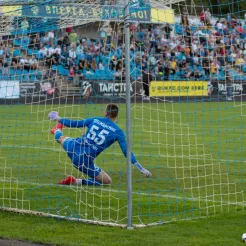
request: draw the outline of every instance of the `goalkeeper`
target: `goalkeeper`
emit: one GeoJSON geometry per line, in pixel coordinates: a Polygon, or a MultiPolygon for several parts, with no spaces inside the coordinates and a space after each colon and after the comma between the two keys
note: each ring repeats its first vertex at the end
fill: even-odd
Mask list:
{"type": "MultiPolygon", "coordinates": [[[[72,160],[73,166],[90,178],[86,179],[77,179],[73,176],[69,176],[59,182],[59,184],[66,185],[74,184],[93,185],[111,184],[111,179],[107,173],[105,172],[94,163],[95,158],[103,151],[109,147],[115,142],[118,141],[121,149],[126,158],[127,154],[127,145],[124,133],[117,125],[115,121],[118,115],[119,110],[117,104],[108,104],[105,111],[105,117],[100,117],[90,118],[83,120],[72,120],[59,117],[57,112],[51,112],[48,116],[49,119],[59,123],[51,129],[51,133],[54,134],[55,140],[62,145],[68,156],[72,160]],[[61,130],[65,127],[79,128],[88,127],[86,134],[76,139],[64,136],[61,130]]],[[[131,155],[131,162],[137,169],[147,177],[151,177],[151,173],[140,165],[137,161],[133,153],[131,155]]]]}

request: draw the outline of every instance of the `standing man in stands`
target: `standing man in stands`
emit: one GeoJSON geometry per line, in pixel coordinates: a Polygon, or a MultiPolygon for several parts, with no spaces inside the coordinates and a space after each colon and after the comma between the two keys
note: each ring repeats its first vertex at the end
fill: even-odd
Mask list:
{"type": "Polygon", "coordinates": [[[149,95],[149,87],[150,83],[152,80],[152,76],[149,72],[148,69],[146,69],[143,71],[142,80],[143,86],[143,90],[145,91],[144,93],[143,100],[150,100],[149,95]]]}
{"type": "Polygon", "coordinates": [[[232,101],[233,91],[233,80],[231,75],[230,74],[229,70],[227,70],[226,73],[226,83],[227,97],[227,101],[232,101]]]}

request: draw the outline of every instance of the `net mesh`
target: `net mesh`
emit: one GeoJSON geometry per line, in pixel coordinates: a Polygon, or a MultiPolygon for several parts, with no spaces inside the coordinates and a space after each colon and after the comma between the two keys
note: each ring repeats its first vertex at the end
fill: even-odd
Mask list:
{"type": "MultiPolygon", "coordinates": [[[[149,180],[133,168],[133,223],[140,225],[148,225],[170,221],[195,218],[244,209],[245,203],[245,136],[245,123],[246,69],[245,62],[246,52],[243,1],[228,3],[214,3],[202,1],[181,2],[177,1],[131,1],[130,6],[130,28],[131,114],[132,148],[139,162],[153,174],[149,180]]],[[[73,167],[62,147],[56,143],[50,131],[54,124],[47,119],[49,111],[58,111],[61,116],[74,119],[82,119],[104,115],[105,104],[111,102],[120,104],[120,114],[117,123],[125,131],[125,42],[123,28],[124,4],[120,1],[83,2],[79,1],[34,2],[22,1],[1,1],[0,58],[1,137],[0,160],[0,207],[4,209],[15,209],[55,216],[113,225],[125,225],[127,221],[126,160],[117,144],[104,151],[94,162],[112,177],[112,184],[99,187],[76,185],[60,186],[57,182],[70,174],[80,179],[87,177],[73,167]]],[[[64,128],[64,136],[80,137],[87,130],[64,128]]]]}

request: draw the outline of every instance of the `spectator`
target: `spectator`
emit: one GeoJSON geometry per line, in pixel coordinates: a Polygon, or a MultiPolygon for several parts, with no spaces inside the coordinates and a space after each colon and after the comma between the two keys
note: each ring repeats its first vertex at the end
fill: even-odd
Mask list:
{"type": "Polygon", "coordinates": [[[186,71],[185,76],[185,78],[188,79],[190,79],[194,77],[193,74],[193,73],[190,68],[186,71]]]}
{"type": "Polygon", "coordinates": [[[52,65],[59,65],[60,64],[61,56],[59,53],[59,52],[58,48],[55,52],[54,54],[53,52],[52,59],[52,65]]]}
{"type": "Polygon", "coordinates": [[[233,91],[233,80],[231,76],[229,71],[227,69],[226,74],[226,81],[227,95],[227,99],[228,101],[232,101],[233,91]]]}
{"type": "Polygon", "coordinates": [[[110,23],[106,29],[107,39],[106,44],[111,44],[111,43],[113,32],[112,25],[111,27],[110,23]]]}
{"type": "Polygon", "coordinates": [[[77,41],[77,33],[73,31],[69,34],[69,39],[70,43],[76,43],[77,41]]]}
{"type": "Polygon", "coordinates": [[[61,55],[61,49],[60,45],[57,45],[55,49],[54,48],[54,53],[58,52],[59,55],[61,55]]]}
{"type": "Polygon", "coordinates": [[[52,69],[48,69],[45,74],[43,78],[45,79],[43,80],[49,80],[50,83],[51,80],[55,80],[56,74],[52,69]]]}
{"type": "Polygon", "coordinates": [[[196,70],[194,74],[194,79],[196,80],[200,80],[201,78],[201,73],[200,75],[199,71],[196,70]]]}
{"type": "Polygon", "coordinates": [[[74,79],[75,75],[75,71],[72,65],[69,70],[69,72],[68,76],[73,79],[74,79]]]}
{"type": "Polygon", "coordinates": [[[48,33],[45,33],[45,35],[43,39],[43,43],[44,45],[48,45],[49,44],[49,40],[48,33]]]}
{"type": "Polygon", "coordinates": [[[67,46],[68,47],[70,43],[70,41],[68,35],[66,34],[63,39],[63,43],[62,41],[63,46],[67,46]]]}
{"type": "Polygon", "coordinates": [[[209,8],[207,8],[207,10],[205,12],[205,23],[208,24],[211,22],[211,14],[209,8]]]}
{"type": "Polygon", "coordinates": [[[41,57],[46,57],[48,49],[47,51],[47,49],[44,45],[38,52],[39,55],[40,53],[41,57]]]}
{"type": "Polygon", "coordinates": [[[48,36],[49,44],[52,46],[54,44],[54,40],[55,36],[54,31],[50,31],[48,32],[48,36]]]}
{"type": "Polygon", "coordinates": [[[53,55],[48,49],[45,57],[45,64],[50,68],[52,64],[52,55],[53,55]]]}
{"type": "Polygon", "coordinates": [[[30,65],[28,60],[22,56],[21,56],[19,61],[20,67],[21,67],[25,70],[29,71],[30,69],[30,65]]]}
{"type": "Polygon", "coordinates": [[[98,68],[100,69],[98,70],[104,70],[105,69],[102,63],[102,61],[100,61],[99,64],[98,68]]]}
{"type": "Polygon", "coordinates": [[[122,75],[121,77],[121,72],[118,68],[116,71],[115,69],[113,73],[115,80],[121,80],[122,75]]]}
{"type": "Polygon", "coordinates": [[[21,23],[21,29],[26,33],[28,31],[29,27],[29,23],[25,17],[21,23]]]}
{"type": "Polygon", "coordinates": [[[91,67],[94,71],[94,72],[97,70],[97,66],[95,58],[92,60],[91,67]]]}
{"type": "Polygon", "coordinates": [[[100,29],[100,41],[102,46],[104,46],[106,42],[107,29],[103,26],[105,25],[103,23],[100,29]]]}
{"type": "Polygon", "coordinates": [[[202,10],[200,14],[200,20],[202,24],[205,24],[205,20],[206,18],[204,10],[202,10]]]}
{"type": "Polygon", "coordinates": [[[2,64],[4,65],[3,66],[1,70],[2,70],[2,75],[9,75],[9,70],[8,63],[6,62],[2,64]]]}
{"type": "Polygon", "coordinates": [[[81,43],[77,46],[76,51],[76,55],[79,56],[83,55],[84,52],[83,51],[84,49],[81,43]]]}
{"type": "Polygon", "coordinates": [[[61,62],[65,64],[67,64],[67,60],[69,56],[69,53],[67,49],[67,46],[64,45],[62,50],[61,53],[61,62]]]}
{"type": "Polygon", "coordinates": [[[68,59],[67,58],[69,66],[74,66],[75,62],[77,56],[75,51],[74,48],[70,48],[69,52],[68,59]]]}
{"type": "Polygon", "coordinates": [[[34,55],[31,55],[33,56],[29,59],[28,63],[30,64],[30,69],[35,70],[36,70],[38,66],[38,62],[34,55]]]}
{"type": "Polygon", "coordinates": [[[166,38],[169,39],[170,39],[170,33],[171,33],[173,29],[171,28],[169,23],[168,22],[164,28],[164,30],[166,34],[166,38]]]}
{"type": "Polygon", "coordinates": [[[148,70],[144,70],[143,74],[142,75],[143,90],[144,90],[143,100],[150,100],[149,95],[149,87],[151,80],[152,82],[152,77],[150,73],[149,74],[148,70]]]}

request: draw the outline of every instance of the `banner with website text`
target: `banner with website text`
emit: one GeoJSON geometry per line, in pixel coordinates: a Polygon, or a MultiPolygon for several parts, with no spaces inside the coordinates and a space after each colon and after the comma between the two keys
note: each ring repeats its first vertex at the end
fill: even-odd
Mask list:
{"type": "MultiPolygon", "coordinates": [[[[23,5],[7,6],[0,6],[0,13],[6,16],[16,16],[40,18],[54,18],[58,20],[66,17],[84,19],[93,19],[98,21],[103,20],[120,21],[124,21],[124,8],[120,6],[116,6],[85,4],[81,4],[77,5],[66,3],[67,4],[51,3],[44,4],[29,5],[21,6],[23,5]]],[[[166,23],[174,24],[174,11],[171,9],[165,9],[146,7],[138,7],[130,6],[130,20],[132,21],[154,23],[166,23]]]]}
{"type": "Polygon", "coordinates": [[[183,96],[207,96],[208,94],[208,82],[206,81],[152,81],[150,84],[150,97],[154,97],[183,96]]]}

